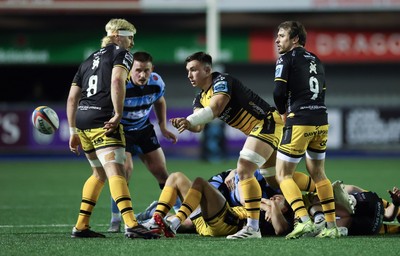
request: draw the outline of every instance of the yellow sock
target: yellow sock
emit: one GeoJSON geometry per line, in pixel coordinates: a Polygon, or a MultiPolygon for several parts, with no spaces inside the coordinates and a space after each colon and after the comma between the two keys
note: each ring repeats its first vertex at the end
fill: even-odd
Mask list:
{"type": "Polygon", "coordinates": [[[301,191],[308,192],[315,192],[316,189],[314,181],[312,180],[310,176],[306,175],[305,173],[299,172],[295,172],[293,176],[293,179],[301,191]]]}
{"type": "Polygon", "coordinates": [[[302,217],[308,216],[308,213],[305,207],[304,203],[302,199],[302,194],[299,188],[293,179],[289,178],[288,179],[284,179],[280,184],[280,188],[285,198],[293,210],[296,216],[297,217],[301,218],[302,217]]]}
{"type": "Polygon", "coordinates": [[[175,203],[177,198],[177,190],[170,186],[165,186],[162,190],[161,194],[159,198],[157,206],[154,214],[158,214],[162,216],[163,217],[165,217],[175,203]]]}
{"type": "Polygon", "coordinates": [[[190,214],[199,206],[202,196],[201,192],[195,189],[191,188],[190,188],[177,214],[176,215],[180,220],[182,222],[187,219],[190,214]]]}
{"type": "Polygon", "coordinates": [[[83,187],[82,195],[82,199],[80,207],[80,210],[77,222],[75,226],[78,230],[83,230],[89,228],[89,222],[91,214],[95,205],[104,186],[104,183],[96,178],[96,177],[92,175],[88,178],[83,187]]]}
{"type": "Polygon", "coordinates": [[[253,219],[257,221],[259,220],[260,213],[261,197],[262,194],[260,186],[256,178],[253,176],[254,177],[250,178],[240,181],[239,184],[241,190],[243,194],[243,198],[245,202],[245,207],[247,214],[247,218],[253,219]]]}
{"type": "Polygon", "coordinates": [[[395,224],[383,224],[379,232],[379,234],[396,234],[400,233],[400,226],[395,224]]]}
{"type": "Polygon", "coordinates": [[[131,198],[130,194],[125,177],[117,175],[109,177],[109,182],[110,192],[112,197],[116,203],[120,211],[125,224],[129,227],[133,227],[138,225],[137,221],[134,215],[131,198]]]}
{"type": "Polygon", "coordinates": [[[329,179],[326,179],[316,183],[316,189],[325,217],[326,222],[336,222],[335,205],[333,191],[333,189],[331,183],[329,179]]]}

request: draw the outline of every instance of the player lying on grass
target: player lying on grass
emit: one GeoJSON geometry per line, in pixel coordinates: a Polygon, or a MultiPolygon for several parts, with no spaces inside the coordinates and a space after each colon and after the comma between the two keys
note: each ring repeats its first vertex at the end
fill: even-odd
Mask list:
{"type": "MultiPolygon", "coordinates": [[[[243,208],[238,184],[239,179],[234,169],[216,175],[210,178],[208,182],[201,178],[197,178],[192,182],[182,173],[174,173],[172,177],[168,179],[165,187],[162,192],[156,209],[152,219],[146,225],[147,227],[163,229],[165,237],[174,237],[178,228],[183,224],[185,230],[188,230],[188,225],[187,218],[191,219],[197,233],[204,236],[224,236],[234,234],[242,227],[246,219],[246,213],[243,208]],[[172,202],[179,196],[184,201],[178,213],[167,222],[164,218],[172,207],[172,202]]],[[[260,220],[260,231],[261,235],[282,235],[292,230],[293,226],[293,214],[284,199],[279,190],[275,189],[269,185],[257,169],[255,176],[259,183],[262,190],[262,200],[260,220]]],[[[311,187],[316,188],[310,180],[311,184],[304,182],[299,185],[305,190],[311,187]]],[[[306,174],[299,173],[295,175],[300,181],[304,181],[306,174]]],[[[249,234],[248,238],[257,238],[249,234]]]]}
{"type": "MultiPolygon", "coordinates": [[[[400,191],[395,187],[390,193],[392,200],[391,204],[378,196],[375,192],[367,191],[356,186],[352,185],[345,185],[340,181],[335,181],[333,185],[336,207],[337,223],[338,227],[344,227],[348,229],[348,235],[352,236],[357,235],[372,235],[390,233],[399,233],[399,225],[383,224],[383,221],[393,221],[397,215],[400,202],[400,191]]],[[[321,228],[325,222],[323,216],[321,207],[317,196],[313,193],[307,193],[304,197],[308,211],[313,217],[317,230],[321,228]]]]}

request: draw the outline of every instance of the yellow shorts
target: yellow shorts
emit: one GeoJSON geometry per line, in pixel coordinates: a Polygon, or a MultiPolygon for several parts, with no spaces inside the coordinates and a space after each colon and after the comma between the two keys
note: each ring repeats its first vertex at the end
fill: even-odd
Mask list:
{"type": "Polygon", "coordinates": [[[283,122],[277,110],[273,112],[270,112],[265,119],[259,122],[253,129],[250,133],[249,136],[255,137],[258,138],[267,143],[275,150],[278,148],[279,142],[282,135],[283,126],[283,122]]]}
{"type": "Polygon", "coordinates": [[[282,138],[279,147],[278,151],[288,157],[293,158],[301,158],[305,153],[307,149],[317,154],[325,153],[328,136],[328,131],[329,125],[316,126],[294,125],[292,126],[285,126],[283,132],[282,138]]]}
{"type": "Polygon", "coordinates": [[[98,149],[109,147],[125,147],[126,143],[122,125],[120,124],[118,129],[112,134],[108,136],[104,135],[105,130],[102,128],[87,129],[83,130],[78,129],[78,133],[81,141],[83,151],[86,153],[90,153],[98,149]]]}
{"type": "Polygon", "coordinates": [[[235,207],[231,208],[227,203],[224,208],[214,217],[206,221],[202,216],[192,219],[193,224],[195,225],[196,231],[199,235],[206,236],[211,236],[215,237],[220,236],[225,236],[229,235],[234,234],[243,227],[244,221],[246,218],[246,211],[244,207],[235,207]]]}

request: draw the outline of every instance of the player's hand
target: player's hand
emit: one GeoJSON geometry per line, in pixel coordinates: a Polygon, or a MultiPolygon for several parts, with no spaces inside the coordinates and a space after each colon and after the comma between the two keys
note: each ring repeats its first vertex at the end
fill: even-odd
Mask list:
{"type": "Polygon", "coordinates": [[[272,217],[271,204],[271,199],[261,198],[261,204],[260,206],[261,210],[265,211],[265,219],[267,222],[271,222],[272,217]]]}
{"type": "Polygon", "coordinates": [[[70,137],[69,143],[70,151],[76,155],[79,156],[80,154],[79,147],[81,146],[81,142],[79,137],[78,134],[72,134],[70,137]]]}
{"type": "Polygon", "coordinates": [[[400,207],[400,190],[396,187],[394,187],[392,191],[390,190],[388,190],[389,195],[390,194],[392,201],[393,204],[398,207],[399,205],[400,207]]]}
{"type": "Polygon", "coordinates": [[[169,120],[173,126],[177,129],[179,133],[183,133],[182,132],[189,129],[190,127],[191,126],[189,121],[182,117],[178,117],[180,118],[172,118],[169,120]]]}
{"type": "Polygon", "coordinates": [[[233,191],[235,188],[235,170],[231,170],[229,174],[225,179],[224,182],[229,190],[229,191],[233,191]]]}
{"type": "Polygon", "coordinates": [[[178,140],[175,134],[166,129],[164,130],[160,129],[162,134],[165,138],[169,140],[174,144],[176,144],[176,143],[178,140]]]}
{"type": "Polygon", "coordinates": [[[119,117],[115,115],[109,121],[105,122],[104,123],[103,129],[105,130],[105,135],[108,136],[115,132],[118,128],[119,127],[120,119],[119,117]]]}

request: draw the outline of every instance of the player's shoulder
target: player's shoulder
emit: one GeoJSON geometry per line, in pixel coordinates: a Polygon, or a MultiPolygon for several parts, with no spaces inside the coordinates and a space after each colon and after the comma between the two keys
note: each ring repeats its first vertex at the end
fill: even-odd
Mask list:
{"type": "Polygon", "coordinates": [[[212,75],[213,84],[215,84],[221,81],[225,81],[229,80],[230,76],[229,74],[217,72],[213,72],[212,75]]]}
{"type": "Polygon", "coordinates": [[[150,75],[148,84],[151,85],[156,85],[163,88],[164,86],[165,88],[165,84],[162,78],[158,73],[154,72],[153,71],[150,75]]]}

